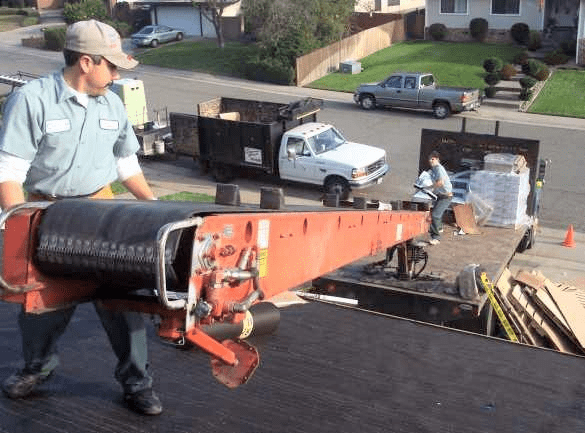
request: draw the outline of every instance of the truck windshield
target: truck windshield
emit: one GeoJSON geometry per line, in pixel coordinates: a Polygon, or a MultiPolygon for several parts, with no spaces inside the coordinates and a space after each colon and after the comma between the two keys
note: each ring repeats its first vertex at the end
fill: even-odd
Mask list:
{"type": "Polygon", "coordinates": [[[316,154],[320,154],[325,152],[336,148],[342,144],[346,142],[346,140],[335,128],[330,128],[314,136],[308,138],[308,141],[314,150],[316,154]]]}

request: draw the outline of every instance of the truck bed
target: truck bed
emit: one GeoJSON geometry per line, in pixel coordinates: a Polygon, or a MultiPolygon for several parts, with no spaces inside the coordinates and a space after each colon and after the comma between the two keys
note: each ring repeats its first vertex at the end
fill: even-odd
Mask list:
{"type": "MultiPolygon", "coordinates": [[[[200,353],[180,350],[162,343],[149,332],[149,347],[156,388],[165,408],[160,417],[139,416],[123,408],[119,387],[113,378],[115,360],[91,303],[80,306],[60,344],[62,363],[53,380],[45,384],[34,398],[15,402],[0,395],[0,432],[5,433],[110,433],[174,432],[178,433],[349,432],[422,432],[493,433],[576,432],[585,431],[583,378],[585,374],[583,358],[392,317],[314,302],[282,309],[280,326],[275,334],[254,340],[262,359],[259,369],[248,384],[231,391],[220,385],[210,375],[208,357],[200,353]]],[[[21,365],[20,340],[16,324],[18,307],[0,303],[0,377],[4,378],[21,365]]]]}
{"type": "MultiPolygon", "coordinates": [[[[372,310],[439,324],[455,321],[478,318],[488,297],[484,294],[472,299],[462,298],[457,288],[457,277],[467,264],[479,264],[492,281],[496,281],[512,259],[527,228],[480,227],[480,234],[470,235],[456,235],[454,227],[445,224],[445,231],[439,245],[425,247],[429,260],[418,279],[404,280],[396,278],[395,269],[385,269],[380,266],[363,268],[368,265],[385,260],[384,255],[363,259],[324,276],[313,282],[315,292],[357,299],[360,306],[372,310]]],[[[475,324],[483,329],[485,324],[475,324]]],[[[480,330],[473,326],[471,330],[480,330]]]]}

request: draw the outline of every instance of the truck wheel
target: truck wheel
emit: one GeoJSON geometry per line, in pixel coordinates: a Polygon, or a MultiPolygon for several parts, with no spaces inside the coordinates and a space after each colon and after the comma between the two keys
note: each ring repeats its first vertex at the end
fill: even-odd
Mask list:
{"type": "Polygon", "coordinates": [[[219,183],[226,183],[232,181],[236,177],[233,170],[229,165],[223,164],[213,164],[211,169],[214,180],[219,183]]]}
{"type": "Polygon", "coordinates": [[[360,98],[360,104],[363,109],[367,110],[371,110],[375,108],[376,106],[375,98],[371,95],[365,95],[360,98]]]}
{"type": "Polygon", "coordinates": [[[433,113],[435,117],[439,119],[443,119],[449,116],[450,112],[450,108],[448,104],[444,102],[438,102],[433,105],[433,113]]]}
{"type": "Polygon", "coordinates": [[[348,200],[350,192],[350,188],[348,182],[344,179],[340,177],[332,177],[326,181],[325,186],[326,193],[339,195],[340,200],[348,200]]]}

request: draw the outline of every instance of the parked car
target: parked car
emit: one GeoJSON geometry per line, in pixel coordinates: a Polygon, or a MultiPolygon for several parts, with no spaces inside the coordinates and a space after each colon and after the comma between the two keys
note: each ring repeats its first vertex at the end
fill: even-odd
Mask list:
{"type": "Polygon", "coordinates": [[[160,43],[164,43],[172,41],[178,41],[182,40],[184,36],[184,32],[181,30],[162,25],[147,25],[138,31],[138,32],[131,35],[131,39],[134,45],[139,46],[144,46],[157,47],[160,43]]]}
{"type": "Polygon", "coordinates": [[[398,72],[393,74],[379,83],[361,84],[354,94],[354,102],[365,109],[373,109],[377,106],[387,106],[401,108],[432,110],[434,116],[440,119],[448,117],[451,113],[478,109],[481,104],[481,90],[474,88],[444,87],[437,86],[434,76],[428,73],[398,72]]]}

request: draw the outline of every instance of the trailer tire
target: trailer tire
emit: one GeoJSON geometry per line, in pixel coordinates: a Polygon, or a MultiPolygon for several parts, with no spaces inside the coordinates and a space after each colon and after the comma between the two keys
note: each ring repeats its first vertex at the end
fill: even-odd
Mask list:
{"type": "Polygon", "coordinates": [[[348,200],[351,189],[347,181],[341,177],[337,176],[332,176],[326,180],[325,185],[325,189],[326,193],[339,195],[340,200],[348,200]]]}
{"type": "Polygon", "coordinates": [[[236,174],[234,172],[234,168],[226,164],[216,163],[211,166],[211,172],[213,177],[216,182],[221,183],[227,183],[231,181],[236,178],[236,174]]]}
{"type": "Polygon", "coordinates": [[[523,237],[517,247],[516,252],[521,253],[529,249],[533,248],[536,242],[536,239],[534,227],[532,226],[527,229],[523,237]]]}

